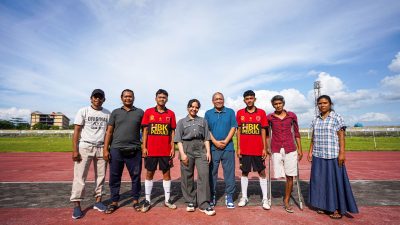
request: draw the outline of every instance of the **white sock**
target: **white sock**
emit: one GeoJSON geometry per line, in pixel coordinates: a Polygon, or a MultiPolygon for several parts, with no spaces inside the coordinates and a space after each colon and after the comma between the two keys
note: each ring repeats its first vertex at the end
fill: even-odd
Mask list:
{"type": "Polygon", "coordinates": [[[241,179],[241,185],[242,197],[244,198],[248,198],[247,195],[248,181],[248,177],[246,177],[242,176],[241,179]]]}
{"type": "Polygon", "coordinates": [[[153,180],[145,180],[145,199],[150,202],[151,202],[151,194],[153,186],[153,180]]]}
{"type": "Polygon", "coordinates": [[[260,176],[259,180],[260,182],[260,186],[262,191],[263,199],[267,199],[268,187],[268,180],[265,178],[261,178],[260,176]]]}
{"type": "Polygon", "coordinates": [[[163,185],[165,196],[165,202],[167,202],[170,198],[171,181],[172,180],[163,180],[163,185]]]}

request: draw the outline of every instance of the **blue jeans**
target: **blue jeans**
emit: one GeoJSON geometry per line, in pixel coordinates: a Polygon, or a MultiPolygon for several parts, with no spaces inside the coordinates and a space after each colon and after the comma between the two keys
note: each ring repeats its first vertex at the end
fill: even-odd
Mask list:
{"type": "Polygon", "coordinates": [[[216,194],[217,183],[218,175],[218,170],[220,162],[222,162],[223,173],[225,184],[225,191],[227,195],[229,195],[233,196],[234,195],[236,186],[235,185],[235,151],[219,150],[214,150],[210,153],[212,153],[212,161],[210,164],[210,180],[211,196],[217,195],[216,194]]]}
{"type": "Polygon", "coordinates": [[[120,193],[121,179],[124,167],[125,164],[130,174],[131,180],[131,195],[134,200],[138,200],[140,196],[141,186],[141,180],[142,160],[140,151],[136,152],[134,156],[124,157],[116,147],[110,150],[111,157],[110,164],[110,176],[109,183],[111,195],[111,200],[114,202],[118,202],[120,198],[120,193]]]}

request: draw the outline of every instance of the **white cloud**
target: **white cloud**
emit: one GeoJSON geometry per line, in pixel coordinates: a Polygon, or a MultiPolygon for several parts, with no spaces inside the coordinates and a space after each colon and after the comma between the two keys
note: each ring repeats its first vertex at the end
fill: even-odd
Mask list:
{"type": "Polygon", "coordinates": [[[387,115],[382,113],[370,112],[368,113],[366,113],[360,116],[359,117],[359,121],[368,122],[387,122],[391,121],[390,117],[387,115]]]}
{"type": "MultiPolygon", "coordinates": [[[[273,112],[273,108],[270,101],[274,95],[282,95],[285,99],[285,108],[289,111],[295,112],[298,116],[301,124],[307,124],[313,116],[313,109],[312,102],[308,101],[304,95],[299,90],[295,89],[285,89],[279,92],[278,91],[264,90],[255,90],[256,98],[257,99],[255,105],[259,108],[265,110],[267,114],[273,112]],[[310,112],[310,108],[312,109],[310,112]]],[[[226,100],[226,106],[231,108],[237,111],[240,109],[246,107],[242,96],[238,96],[235,98],[228,97],[226,100]]]]}
{"type": "MultiPolygon", "coordinates": [[[[84,1],[72,4],[65,1],[58,4],[23,4],[24,10],[32,13],[22,16],[6,7],[1,8],[0,19],[1,43],[8,43],[0,46],[0,108],[14,106],[47,112],[60,111],[72,117],[79,108],[88,104],[88,94],[95,88],[103,88],[106,93],[105,107],[111,109],[120,106],[119,93],[126,88],[134,89],[136,97],[135,105],[144,108],[154,106],[154,92],[161,87],[171,92],[168,107],[175,110],[177,115],[186,116],[186,102],[191,98],[199,98],[205,110],[210,104],[211,93],[221,90],[227,98],[227,102],[236,108],[245,107],[241,97],[236,98],[242,90],[260,88],[263,84],[280,83],[293,80],[292,70],[344,63],[353,60],[349,53],[358,53],[364,48],[368,49],[370,43],[375,44],[391,33],[397,25],[398,9],[373,0],[369,4],[353,2],[342,8],[342,3],[319,4],[313,1],[297,2],[279,1],[199,1],[195,2],[179,1],[120,0],[116,1],[84,1]]],[[[349,92],[340,78],[312,70],[305,78],[318,74],[323,86],[323,93],[331,94],[335,101],[343,105],[354,107],[368,94],[363,90],[349,92]]],[[[257,93],[259,106],[271,111],[269,100],[275,93],[286,96],[288,109],[307,116],[313,107],[311,98],[303,95],[299,89],[285,89],[281,91],[261,90],[257,93]]]]}
{"type": "Polygon", "coordinates": [[[334,95],[338,93],[339,92],[341,92],[346,88],[342,80],[339,78],[335,76],[331,76],[331,75],[325,72],[321,72],[318,76],[317,81],[320,81],[321,90],[321,94],[332,95],[334,95]]]}
{"type": "Polygon", "coordinates": [[[400,72],[400,52],[398,52],[395,57],[391,62],[391,63],[388,67],[391,71],[396,72],[400,72]]]}
{"type": "Polygon", "coordinates": [[[22,118],[26,121],[30,123],[30,117],[31,111],[28,109],[22,109],[20,108],[13,107],[9,108],[0,108],[0,119],[7,120],[11,119],[12,118],[22,118]]]}
{"type": "Polygon", "coordinates": [[[400,88],[400,73],[399,75],[391,76],[387,76],[383,79],[381,80],[381,84],[386,88],[392,88],[397,89],[397,92],[400,88]]]}

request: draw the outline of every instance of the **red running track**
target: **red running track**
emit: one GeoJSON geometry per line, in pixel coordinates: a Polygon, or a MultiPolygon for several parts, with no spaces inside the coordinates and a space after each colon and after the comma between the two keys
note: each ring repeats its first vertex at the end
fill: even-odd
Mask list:
{"type": "MultiPolygon", "coordinates": [[[[72,181],[73,175],[73,163],[71,159],[71,153],[0,153],[0,182],[67,182],[72,181]]],[[[373,152],[346,152],[346,164],[348,173],[351,180],[400,180],[400,152],[394,151],[373,152]]],[[[300,179],[308,181],[309,177],[311,164],[304,157],[300,164],[300,179]]],[[[176,180],[180,178],[179,162],[176,156],[174,161],[175,167],[171,170],[172,179],[176,180]]],[[[239,179],[241,173],[237,161],[236,166],[236,178],[239,179]]],[[[88,178],[89,181],[94,181],[93,168],[91,168],[88,178]]],[[[129,175],[125,169],[123,177],[123,181],[129,181],[129,175]]],[[[161,172],[157,172],[154,180],[162,180],[161,172]]],[[[250,173],[254,178],[259,176],[255,173],[250,173]]],[[[222,169],[220,169],[219,177],[222,179],[222,169]]],[[[142,179],[144,180],[145,171],[142,171],[142,179]]]]}
{"type": "Polygon", "coordinates": [[[319,224],[323,225],[338,224],[368,224],[372,225],[381,224],[399,224],[400,220],[400,216],[397,212],[400,208],[399,206],[368,207],[364,206],[359,208],[362,213],[353,215],[353,218],[344,217],[340,220],[335,220],[331,219],[326,215],[322,215],[310,210],[307,207],[303,212],[295,208],[295,213],[291,214],[286,213],[282,208],[273,206],[271,210],[267,211],[255,206],[249,206],[242,208],[228,209],[224,207],[217,207],[215,216],[207,216],[197,210],[195,212],[189,213],[182,207],[172,211],[163,207],[157,207],[153,208],[147,213],[136,212],[130,207],[124,207],[109,215],[101,213],[96,210],[86,210],[85,216],[78,220],[71,219],[72,208],[31,208],[27,209],[15,208],[0,208],[0,214],[1,224],[6,225],[35,224],[45,225],[48,224],[96,224],[100,225],[105,224],[110,225],[125,224],[156,225],[160,224],[165,225],[172,224],[176,225],[180,224],[189,225],[213,225],[211,224],[226,225],[230,224],[241,225],[254,224],[261,225],[272,224],[276,225],[283,224],[319,224]]]}

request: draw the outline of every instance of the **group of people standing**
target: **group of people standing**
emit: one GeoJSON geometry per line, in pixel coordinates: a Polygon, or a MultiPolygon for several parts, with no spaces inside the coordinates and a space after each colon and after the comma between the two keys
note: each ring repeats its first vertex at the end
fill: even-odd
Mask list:
{"type": "MultiPolygon", "coordinates": [[[[134,92],[128,88],[121,92],[122,107],[110,112],[102,107],[105,100],[105,93],[100,89],[95,89],[91,96],[91,106],[80,109],[75,117],[73,143],[74,178],[70,200],[75,204],[72,218],[77,219],[84,216],[79,203],[84,197],[85,183],[90,165],[93,160],[95,175],[95,194],[96,202],[92,208],[110,214],[118,209],[122,172],[126,164],[132,182],[131,195],[133,199],[133,209],[146,213],[152,207],[151,198],[154,175],[157,169],[163,173],[164,205],[172,210],[178,208],[170,198],[171,186],[170,169],[173,165],[176,144],[179,151],[181,175],[181,189],[186,204],[186,211],[192,212],[197,209],[207,215],[215,215],[217,181],[219,164],[222,164],[225,187],[225,204],[227,208],[235,208],[234,195],[236,189],[235,180],[235,153],[239,159],[241,172],[241,197],[237,205],[242,208],[249,202],[247,191],[249,181],[248,176],[250,172],[258,172],[262,195],[262,209],[270,210],[271,204],[268,200],[268,182],[265,163],[266,157],[272,157],[275,178],[286,178],[285,195],[283,199],[284,208],[289,214],[294,212],[290,204],[290,198],[293,186],[293,178],[298,176],[298,163],[303,157],[298,123],[296,113],[284,110],[285,98],[279,95],[272,97],[271,103],[275,111],[267,115],[264,110],[255,106],[256,98],[252,90],[244,91],[243,98],[246,107],[236,113],[231,109],[224,106],[224,95],[218,91],[212,95],[213,108],[207,111],[204,118],[197,115],[201,105],[198,99],[190,99],[187,105],[187,116],[177,122],[173,111],[167,108],[168,92],[160,88],[156,93],[156,106],[144,111],[134,106],[134,92]],[[105,206],[102,202],[106,170],[109,163],[111,205],[105,206]],[[142,158],[144,158],[146,173],[144,185],[145,189],[145,200],[140,204],[142,158]],[[237,146],[236,151],[232,140],[236,132],[237,146]],[[194,182],[195,167],[197,171],[197,186],[194,182]]],[[[324,213],[335,219],[340,219],[346,212],[358,213],[345,167],[345,125],[342,117],[333,110],[333,104],[329,96],[323,95],[317,101],[320,113],[312,122],[313,135],[307,159],[312,163],[309,193],[309,205],[319,213],[324,213]]]]}

